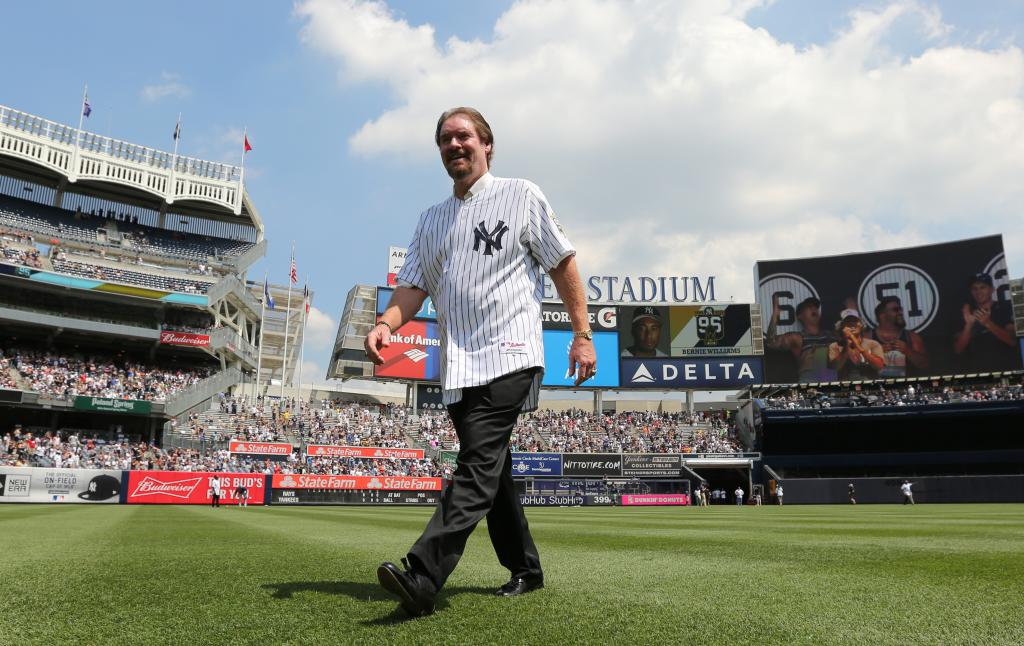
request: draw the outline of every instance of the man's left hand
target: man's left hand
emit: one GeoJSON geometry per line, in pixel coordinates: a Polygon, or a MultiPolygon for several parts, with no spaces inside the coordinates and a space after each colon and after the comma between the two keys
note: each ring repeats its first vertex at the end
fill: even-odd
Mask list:
{"type": "Polygon", "coordinates": [[[576,373],[576,378],[575,385],[578,386],[585,381],[591,378],[596,374],[597,366],[596,352],[592,341],[581,337],[574,338],[569,354],[569,374],[576,373]]]}

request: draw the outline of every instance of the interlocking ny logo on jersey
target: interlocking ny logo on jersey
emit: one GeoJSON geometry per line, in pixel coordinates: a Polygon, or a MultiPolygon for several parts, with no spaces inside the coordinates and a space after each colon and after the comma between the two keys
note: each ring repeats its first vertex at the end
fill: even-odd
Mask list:
{"type": "Polygon", "coordinates": [[[483,220],[474,231],[474,241],[473,250],[478,251],[482,241],[485,245],[483,255],[493,255],[493,247],[502,251],[502,239],[505,233],[509,230],[503,220],[499,220],[493,231],[488,232],[483,220]]]}

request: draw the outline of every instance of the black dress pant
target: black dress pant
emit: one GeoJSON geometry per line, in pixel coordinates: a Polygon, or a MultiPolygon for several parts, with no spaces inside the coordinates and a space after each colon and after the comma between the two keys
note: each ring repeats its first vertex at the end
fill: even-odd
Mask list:
{"type": "Polygon", "coordinates": [[[539,557],[512,478],[510,442],[511,434],[538,369],[529,369],[501,377],[487,385],[463,389],[463,399],[448,407],[460,444],[457,466],[453,478],[422,535],[410,550],[409,559],[413,567],[431,580],[436,590],[440,590],[462,556],[468,538],[478,523],[486,516],[491,541],[500,562],[513,576],[531,580],[543,579],[539,557]]]}

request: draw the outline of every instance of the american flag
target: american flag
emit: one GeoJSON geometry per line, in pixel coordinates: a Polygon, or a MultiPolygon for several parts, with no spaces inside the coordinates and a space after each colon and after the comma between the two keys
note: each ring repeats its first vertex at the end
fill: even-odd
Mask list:
{"type": "Polygon", "coordinates": [[[290,278],[292,285],[297,284],[298,279],[296,262],[294,256],[293,256],[291,260],[290,274],[290,278]]]}

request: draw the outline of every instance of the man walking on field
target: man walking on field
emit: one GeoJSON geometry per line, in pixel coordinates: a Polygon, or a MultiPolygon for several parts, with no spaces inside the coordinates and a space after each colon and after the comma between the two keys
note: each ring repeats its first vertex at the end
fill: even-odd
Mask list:
{"type": "Polygon", "coordinates": [[[512,578],[495,592],[500,596],[515,596],[543,587],[543,570],[511,475],[510,435],[520,412],[536,408],[544,364],[541,324],[542,274],[548,272],[571,318],[574,337],[569,354],[570,370],[576,370],[576,386],[596,374],[596,360],[583,289],[572,248],[539,187],[525,180],[497,178],[489,173],[495,139],[488,123],[476,109],[461,107],[445,111],[437,122],[435,137],[442,163],[453,182],[453,195],[426,210],[420,217],[391,301],[365,340],[366,356],[379,365],[394,333],[416,313],[428,295],[436,307],[442,347],[441,376],[445,402],[460,443],[457,469],[430,522],[403,562],[405,571],[386,561],[377,570],[380,585],[397,597],[408,614],[418,616],[433,613],[435,597],[461,558],[467,539],[477,524],[486,517],[490,538],[500,563],[510,571],[512,578]]]}

